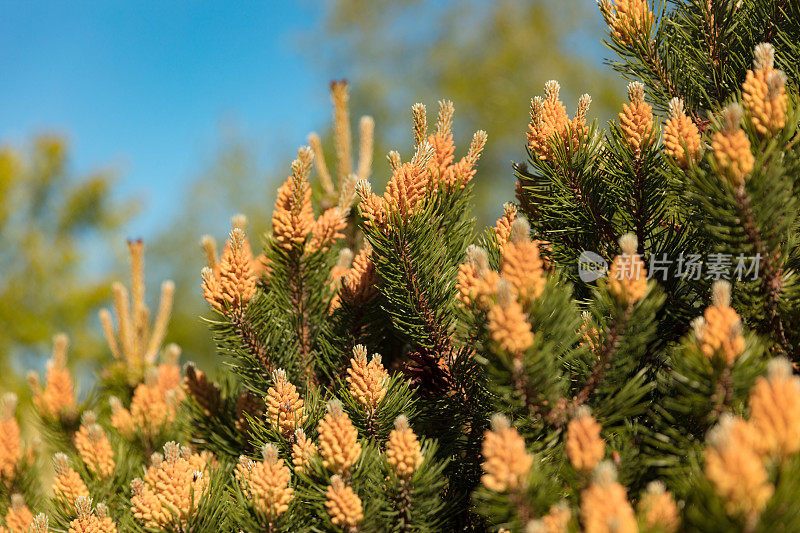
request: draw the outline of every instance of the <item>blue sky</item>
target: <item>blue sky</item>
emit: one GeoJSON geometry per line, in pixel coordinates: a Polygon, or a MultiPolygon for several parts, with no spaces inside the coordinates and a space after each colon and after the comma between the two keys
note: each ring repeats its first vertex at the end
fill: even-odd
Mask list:
{"type": "Polygon", "coordinates": [[[265,145],[294,147],[303,143],[307,133],[328,123],[327,75],[311,64],[299,41],[316,23],[310,3],[283,2],[139,1],[81,1],[3,0],[0,10],[0,142],[21,145],[36,132],[64,133],[70,142],[75,170],[82,172],[104,167],[119,171],[118,194],[138,197],[147,209],[128,226],[128,234],[150,236],[158,231],[158,219],[181,199],[185,185],[206,167],[218,146],[221,122],[233,121],[246,137],[258,139],[265,145]]]}

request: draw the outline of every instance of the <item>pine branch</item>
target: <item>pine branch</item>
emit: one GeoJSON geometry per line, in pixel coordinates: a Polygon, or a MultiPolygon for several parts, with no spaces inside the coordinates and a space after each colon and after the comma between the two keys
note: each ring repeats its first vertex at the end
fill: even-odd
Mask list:
{"type": "Polygon", "coordinates": [[[396,501],[396,504],[399,509],[399,522],[397,531],[405,533],[414,531],[412,518],[413,506],[411,500],[411,496],[407,482],[405,479],[399,481],[400,490],[399,491],[399,496],[396,501]]]}
{"type": "Polygon", "coordinates": [[[733,399],[733,387],[731,371],[731,367],[726,367],[717,381],[714,394],[711,398],[713,406],[712,415],[712,419],[716,420],[730,405],[733,399]]]}
{"type": "Polygon", "coordinates": [[[425,330],[431,342],[430,349],[435,353],[442,354],[450,352],[452,347],[450,338],[444,330],[443,325],[439,323],[425,293],[422,289],[416,266],[410,256],[409,244],[405,239],[405,234],[395,234],[395,244],[400,261],[400,268],[403,274],[403,280],[410,295],[411,302],[418,311],[424,322],[425,330]]]}
{"type": "Polygon", "coordinates": [[[267,348],[264,346],[254,328],[252,323],[243,310],[237,310],[229,316],[230,322],[248,354],[261,364],[265,375],[269,375],[272,369],[267,348]]]}
{"type": "Polygon", "coordinates": [[[582,388],[572,401],[572,405],[577,407],[586,403],[594,389],[599,385],[604,373],[610,369],[610,363],[614,353],[619,343],[621,333],[631,315],[632,306],[628,306],[623,313],[615,321],[605,341],[597,361],[589,377],[582,388]]]}
{"type": "Polygon", "coordinates": [[[308,382],[317,383],[317,377],[314,371],[311,359],[312,350],[309,317],[306,308],[307,290],[305,283],[302,258],[298,250],[294,249],[290,254],[287,276],[289,284],[290,301],[295,313],[299,354],[299,366],[308,382]]]}
{"type": "Polygon", "coordinates": [[[781,267],[774,265],[775,252],[767,250],[759,229],[755,222],[749,196],[743,184],[735,190],[735,194],[737,211],[743,222],[743,227],[748,240],[758,255],[765,263],[760,275],[761,279],[760,291],[765,300],[765,312],[773,334],[776,338],[782,351],[791,358],[796,359],[800,354],[796,353],[786,337],[783,322],[779,312],[779,301],[783,283],[783,275],[781,267]]]}

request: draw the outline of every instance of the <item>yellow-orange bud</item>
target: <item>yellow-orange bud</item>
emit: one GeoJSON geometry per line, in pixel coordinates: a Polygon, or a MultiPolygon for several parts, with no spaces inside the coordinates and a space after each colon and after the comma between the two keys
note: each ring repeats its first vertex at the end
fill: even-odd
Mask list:
{"type": "Polygon", "coordinates": [[[625,45],[631,45],[637,42],[649,39],[654,24],[655,18],[648,5],[647,0],[599,0],[598,4],[609,28],[609,33],[615,41],[625,45]]]}
{"type": "Polygon", "coordinates": [[[620,127],[624,135],[625,140],[628,146],[635,155],[638,155],[645,146],[650,142],[653,129],[653,118],[652,107],[644,101],[644,85],[639,82],[633,82],[628,85],[628,91],[629,103],[623,104],[623,111],[619,113],[620,127]]]}
{"type": "Polygon", "coordinates": [[[202,288],[205,299],[218,310],[224,312],[243,307],[251,300],[256,291],[257,276],[252,268],[253,260],[252,253],[243,229],[235,226],[231,231],[228,243],[224,251],[217,269],[204,268],[202,274],[203,279],[202,288]]]}
{"type": "Polygon", "coordinates": [[[426,127],[424,115],[424,106],[419,105],[414,107],[423,113],[417,118],[418,113],[415,114],[415,146],[422,146],[424,140],[430,148],[430,158],[426,165],[426,172],[428,176],[428,191],[435,194],[442,185],[448,190],[463,189],[474,176],[476,172],[475,166],[484,148],[487,138],[486,132],[481,130],[474,134],[467,154],[458,161],[454,158],[455,149],[452,130],[452,120],[454,112],[454,107],[452,101],[440,101],[436,132],[426,136],[426,127]]]}
{"type": "Polygon", "coordinates": [[[349,385],[349,391],[355,399],[372,410],[376,409],[386,393],[389,380],[389,375],[383,366],[379,355],[374,355],[371,361],[367,361],[367,351],[365,347],[358,344],[353,350],[353,357],[350,361],[351,366],[347,370],[348,375],[346,379],[349,385]]]}
{"type": "Polygon", "coordinates": [[[306,472],[311,460],[318,452],[317,447],[310,438],[306,436],[302,429],[295,430],[295,441],[292,447],[292,463],[296,472],[306,472]]]}
{"type": "Polygon", "coordinates": [[[449,167],[453,164],[454,158],[455,147],[452,130],[452,119],[454,112],[454,107],[452,102],[443,100],[439,102],[439,112],[437,124],[437,131],[429,135],[427,139],[433,148],[434,152],[430,167],[435,183],[439,183],[449,167]]]}
{"type": "Polygon", "coordinates": [[[608,290],[617,301],[628,305],[632,305],[642,299],[647,291],[647,272],[643,261],[637,251],[638,242],[635,236],[630,233],[621,237],[618,241],[623,252],[613,260],[608,272],[608,290]]]}
{"type": "Polygon", "coordinates": [[[291,175],[279,190],[272,218],[273,235],[278,245],[290,251],[294,246],[302,244],[312,230],[314,223],[314,217],[311,202],[311,189],[308,178],[313,159],[313,151],[308,147],[303,147],[298,150],[298,157],[291,165],[291,175]]]}
{"type": "Polygon", "coordinates": [[[345,485],[340,476],[335,475],[331,477],[331,482],[327,489],[325,506],[332,523],[346,531],[355,531],[363,518],[363,509],[361,500],[351,487],[345,485]]]}
{"type": "Polygon", "coordinates": [[[581,408],[569,423],[567,429],[566,452],[572,466],[578,470],[588,472],[594,469],[603,457],[605,453],[605,442],[600,436],[601,426],[590,413],[588,408],[581,408]]]}
{"type": "Polygon", "coordinates": [[[312,252],[319,250],[327,251],[333,243],[345,236],[342,232],[347,225],[346,219],[342,210],[337,206],[326,210],[315,222],[311,232],[311,238],[307,246],[307,251],[312,252]]]}
{"type": "Polygon", "coordinates": [[[601,346],[601,339],[600,332],[592,324],[592,319],[590,313],[585,310],[582,314],[583,323],[581,324],[580,335],[581,339],[580,346],[587,345],[591,353],[596,354],[601,346]]]}
{"type": "MultiPolygon", "coordinates": [[[[402,164],[393,174],[387,186],[384,200],[388,208],[397,212],[404,218],[410,216],[421,202],[425,199],[428,186],[428,174],[425,168],[412,162],[402,164]]],[[[432,151],[429,144],[424,145],[432,151]]]]}
{"type": "Polygon", "coordinates": [[[33,515],[25,503],[24,498],[19,494],[12,494],[11,499],[11,504],[5,517],[5,523],[8,533],[28,533],[30,527],[34,519],[33,515]]]}
{"type": "Polygon", "coordinates": [[[669,116],[664,126],[663,137],[664,152],[680,166],[686,168],[697,159],[701,148],[701,136],[697,126],[685,112],[683,101],[679,98],[673,98],[669,104],[669,116]]]}
{"type": "Polygon", "coordinates": [[[503,206],[504,210],[504,214],[498,219],[493,229],[495,237],[501,250],[510,239],[511,235],[511,228],[512,224],[517,217],[517,209],[515,205],[511,203],[505,203],[503,206]]]}
{"type": "Polygon", "coordinates": [[[581,519],[585,533],[638,533],[638,526],[634,512],[627,498],[626,489],[616,481],[616,472],[610,461],[599,464],[595,471],[593,482],[581,493],[581,519]]]}
{"type": "Polygon", "coordinates": [[[725,108],[723,112],[723,128],[712,136],[711,142],[714,158],[722,178],[726,179],[733,187],[741,187],[754,168],[754,157],[751,151],[751,143],[744,131],[739,126],[742,115],[742,110],[740,106],[734,103],[725,108]]]}
{"type": "Polygon", "coordinates": [[[342,403],[338,400],[331,400],[327,405],[328,412],[318,425],[319,441],[319,450],[323,466],[329,470],[341,474],[346,473],[358,459],[361,453],[361,445],[357,442],[358,434],[350,419],[343,409],[342,403]]]}
{"type": "Polygon", "coordinates": [[[642,520],[649,530],[663,531],[665,533],[675,533],[680,527],[680,516],[678,508],[672,496],[666,489],[663,483],[655,481],[649,484],[645,493],[640,500],[638,506],[638,510],[642,520]]]}
{"type": "Polygon", "coordinates": [[[41,415],[45,417],[56,417],[62,414],[69,414],[74,410],[76,403],[71,374],[66,366],[69,338],[62,333],[55,336],[53,340],[54,345],[52,358],[47,363],[46,383],[43,392],[38,385],[38,379],[30,378],[34,394],[34,403],[41,415]]]}
{"type": "Polygon", "coordinates": [[[482,466],[484,473],[481,479],[483,485],[492,491],[503,492],[516,489],[524,485],[534,458],[526,452],[524,440],[503,415],[495,414],[492,418],[490,431],[485,431],[482,449],[484,460],[482,466]]]}
{"type": "Polygon", "coordinates": [[[53,461],[55,473],[52,489],[55,496],[68,502],[73,503],[81,496],[89,496],[88,490],[85,484],[77,472],[70,466],[68,457],[63,453],[60,452],[55,454],[53,461]]]}
{"type": "Polygon", "coordinates": [[[355,257],[352,266],[347,272],[342,282],[341,293],[342,299],[354,304],[363,304],[373,298],[377,292],[377,276],[374,265],[371,259],[372,249],[366,242],[363,247],[355,257]]]}
{"type": "Polygon", "coordinates": [[[488,328],[492,339],[501,350],[518,357],[522,355],[533,344],[534,336],[531,330],[531,326],[521,305],[517,300],[509,283],[501,278],[498,284],[498,294],[497,303],[492,306],[488,313],[488,328]]]}
{"type": "Polygon", "coordinates": [[[125,408],[119,398],[113,396],[109,399],[109,403],[111,411],[111,416],[110,418],[111,424],[124,438],[131,438],[134,434],[136,430],[135,426],[129,410],[125,408]]]}
{"type": "Polygon", "coordinates": [[[538,96],[532,99],[530,113],[531,118],[527,135],[528,145],[532,152],[542,160],[552,159],[553,153],[551,144],[556,136],[569,147],[574,147],[586,134],[588,130],[586,126],[586,114],[591,101],[590,95],[584,95],[580,98],[577,111],[573,121],[569,120],[564,104],[559,99],[560,86],[556,80],[550,80],[545,84],[544,98],[538,96]],[[568,127],[570,132],[569,138],[567,134],[568,127]]]}
{"type": "Polygon", "coordinates": [[[457,282],[458,298],[461,303],[468,306],[474,302],[481,308],[487,307],[490,303],[490,297],[496,292],[499,275],[489,267],[487,252],[481,246],[469,245],[466,251],[466,261],[458,267],[457,282]]]}
{"type": "Polygon", "coordinates": [[[521,302],[527,304],[539,297],[543,291],[546,281],[544,274],[543,263],[540,257],[538,244],[531,241],[529,235],[530,227],[527,221],[520,217],[512,223],[510,234],[510,241],[503,247],[500,276],[511,284],[521,302]]]}
{"type": "Polygon", "coordinates": [[[150,439],[168,428],[175,420],[182,393],[179,387],[166,390],[159,385],[159,372],[152,368],[147,374],[145,383],[139,384],[134,391],[129,410],[125,409],[117,398],[112,398],[110,402],[112,411],[111,422],[113,427],[123,436],[129,439],[138,433],[150,439]]]}
{"type": "Polygon", "coordinates": [[[291,481],[291,472],[278,455],[278,449],[273,445],[266,445],[263,450],[263,461],[255,462],[243,456],[239,460],[235,472],[235,476],[242,489],[246,493],[258,512],[267,517],[271,522],[286,511],[293,497],[293,489],[290,485],[291,481]]]}
{"type": "Polygon", "coordinates": [[[716,492],[724,502],[729,514],[743,515],[749,518],[757,517],[764,508],[775,490],[769,481],[767,471],[759,454],[746,442],[741,442],[736,439],[742,433],[732,431],[736,419],[729,415],[724,415],[717,426],[709,432],[708,443],[705,453],[705,474],[714,486],[716,492]]]}
{"type": "Polygon", "coordinates": [[[470,146],[466,155],[446,169],[443,179],[443,183],[448,190],[463,189],[474,177],[477,171],[475,167],[485,147],[488,137],[486,131],[480,130],[473,135],[470,146]]]}
{"type": "Polygon", "coordinates": [[[92,509],[92,498],[83,496],[77,499],[75,507],[76,507],[77,517],[70,522],[69,526],[68,533],[117,533],[116,525],[108,514],[108,508],[103,504],[98,504],[95,512],[92,509]]]}
{"type": "Polygon", "coordinates": [[[388,217],[388,208],[387,204],[383,198],[373,193],[371,186],[366,179],[361,179],[356,184],[355,190],[360,200],[359,207],[361,215],[365,222],[378,228],[382,228],[386,225],[388,217]]]}
{"type": "Polygon", "coordinates": [[[749,396],[750,420],[757,431],[768,452],[776,455],[783,459],[793,456],[800,448],[800,378],[793,375],[791,363],[783,357],[770,360],[767,376],[757,378],[749,396]]]}
{"type": "Polygon", "coordinates": [[[108,479],[113,475],[115,466],[114,453],[110,443],[103,429],[97,422],[95,414],[91,411],[86,411],[82,418],[82,424],[74,436],[74,444],[82,460],[90,472],[102,478],[108,479]]]}
{"type": "Polygon", "coordinates": [[[748,71],[743,87],[742,99],[753,125],[761,136],[773,135],[786,125],[787,118],[788,98],[786,91],[786,77],[783,72],[774,68],[774,49],[772,45],[767,43],[762,43],[756,46],[754,53],[754,69],[748,71]]]}
{"type": "Polygon", "coordinates": [[[730,305],[730,283],[723,281],[716,281],[713,287],[713,304],[705,310],[703,318],[695,322],[696,337],[702,352],[708,358],[719,357],[729,365],[733,364],[738,357],[745,351],[745,340],[742,334],[741,318],[730,305]]]}
{"type": "Polygon", "coordinates": [[[389,438],[386,451],[387,461],[394,469],[395,473],[401,478],[410,478],[423,461],[420,444],[416,435],[409,425],[408,420],[403,414],[395,420],[395,429],[390,432],[389,438]]]}
{"type": "Polygon", "coordinates": [[[15,477],[19,461],[22,457],[23,453],[20,437],[20,429],[15,416],[18,400],[16,394],[12,393],[5,393],[0,401],[0,477],[8,481],[12,480],[15,477]]]}
{"type": "Polygon", "coordinates": [[[282,434],[287,437],[293,433],[307,418],[303,401],[294,385],[288,381],[285,370],[279,369],[272,373],[273,385],[268,389],[266,399],[266,407],[270,423],[282,434]]]}
{"type": "Polygon", "coordinates": [[[142,479],[136,478],[131,482],[132,492],[131,503],[133,516],[146,527],[166,529],[184,529],[192,512],[196,512],[209,488],[208,462],[210,457],[205,453],[196,454],[174,442],[169,442],[164,445],[164,454],[154,454],[151,463],[142,479]]]}

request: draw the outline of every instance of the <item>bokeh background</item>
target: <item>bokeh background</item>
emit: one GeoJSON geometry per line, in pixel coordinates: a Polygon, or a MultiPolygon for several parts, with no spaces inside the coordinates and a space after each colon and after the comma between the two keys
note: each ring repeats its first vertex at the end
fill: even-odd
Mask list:
{"type": "Polygon", "coordinates": [[[168,341],[180,343],[186,358],[209,368],[215,361],[208,333],[200,318],[206,309],[198,287],[203,258],[198,242],[204,232],[224,241],[231,214],[242,212],[249,216],[251,236],[266,229],[276,193],[297,150],[312,130],[327,138],[331,114],[328,81],[345,78],[350,82],[352,126],[363,113],[376,120],[376,149],[373,181],[380,186],[389,176],[384,154],[393,148],[407,155],[411,150],[410,105],[423,101],[434,114],[438,98],[454,100],[456,143],[464,150],[473,131],[485,128],[490,138],[478,172],[476,218],[490,224],[513,194],[512,161],[525,159],[524,141],[530,98],[541,93],[545,80],[558,79],[570,114],[580,94],[588,91],[594,100],[590,116],[604,122],[611,117],[625,93],[622,84],[603,63],[602,22],[594,0],[327,0],[319,2],[97,1],[2,0],[0,10],[0,386],[20,390],[27,369],[42,370],[54,332],[65,331],[73,338],[70,356],[80,378],[90,381],[96,360],[107,357],[96,312],[110,301],[110,281],[126,277],[125,238],[143,237],[147,245],[148,299],[155,308],[160,280],[174,279],[178,289],[168,341]]]}

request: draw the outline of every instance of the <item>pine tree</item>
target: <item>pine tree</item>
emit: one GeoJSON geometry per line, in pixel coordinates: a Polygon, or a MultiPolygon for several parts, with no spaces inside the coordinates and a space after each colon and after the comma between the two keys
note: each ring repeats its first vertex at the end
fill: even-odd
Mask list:
{"type": "Polygon", "coordinates": [[[525,164],[516,164],[517,204],[507,204],[495,226],[480,233],[469,213],[486,133],[480,130],[456,156],[453,102],[440,101],[435,128],[429,127],[426,105],[413,105],[410,156],[389,152],[391,175],[381,196],[370,183],[372,121],[362,118],[359,164],[353,164],[346,84],[335,83],[335,181],[316,136],[291,165],[258,254],[248,238],[248,220],[236,214],[220,256],[212,239],[203,239],[207,260],[200,284],[220,365],[215,376],[188,362],[181,371],[177,345],[162,347],[174,286],[166,281],[154,320],[146,307],[142,242],[130,242],[132,288],[115,283],[113,312],[100,312],[111,356],[91,394],[79,394],[68,368],[68,338],[58,334],[45,379],[31,376],[36,412],[53,455],[54,477],[46,496],[35,486],[40,454],[20,441],[13,394],[0,404],[0,488],[7,530],[132,531],[498,531],[555,532],[800,531],[796,501],[800,488],[800,399],[797,258],[798,206],[797,9],[788,3],[687,1],[655,6],[644,0],[605,0],[600,5],[619,72],[632,80],[619,116],[604,130],[589,121],[591,97],[583,95],[571,119],[552,80],[532,102],[525,164]]]}

